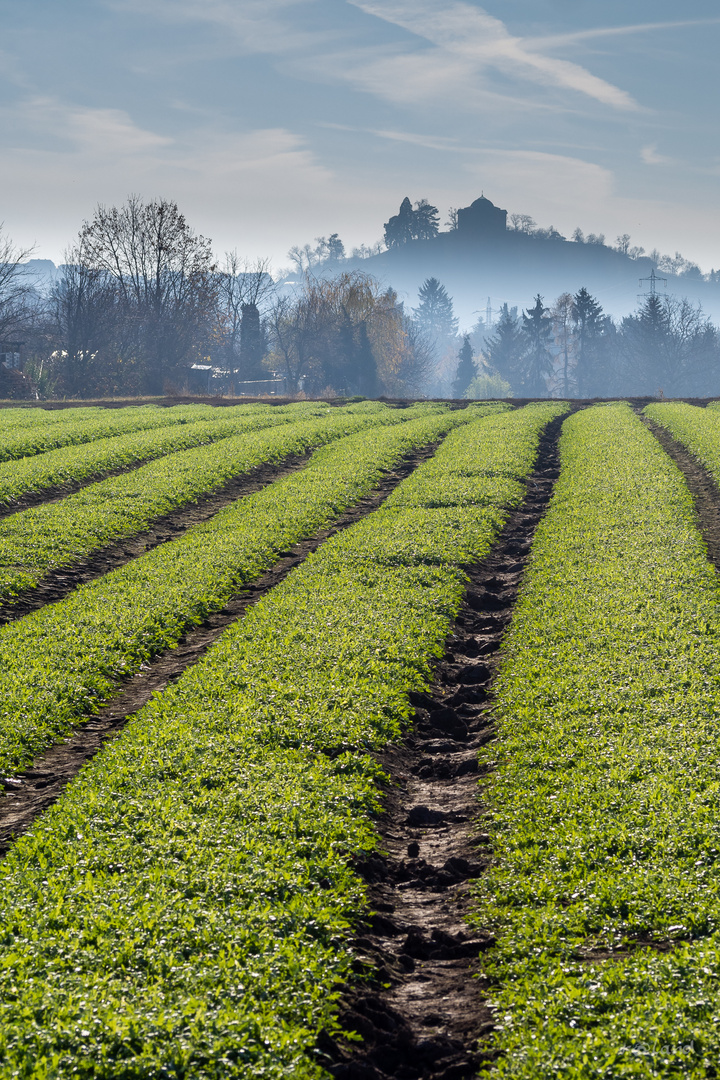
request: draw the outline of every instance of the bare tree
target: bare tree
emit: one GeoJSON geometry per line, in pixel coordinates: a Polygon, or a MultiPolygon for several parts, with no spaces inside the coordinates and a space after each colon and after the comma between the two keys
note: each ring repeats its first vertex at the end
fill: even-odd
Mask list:
{"type": "Polygon", "coordinates": [[[62,273],[50,292],[51,323],[56,346],[52,356],[56,390],[71,396],[107,392],[109,369],[123,360],[122,321],[119,317],[119,300],[117,280],[107,271],[87,265],[80,247],[76,246],[65,253],[62,273]]]}
{"type": "Polygon", "coordinates": [[[299,391],[301,382],[307,371],[313,355],[313,346],[314,313],[306,298],[287,295],[279,295],[272,306],[268,321],[273,352],[284,372],[288,394],[295,394],[299,391]]]}
{"type": "Polygon", "coordinates": [[[537,228],[536,223],[532,217],[526,214],[520,214],[514,213],[510,215],[510,227],[511,231],[517,231],[529,235],[533,235],[537,228]]]}
{"type": "Polygon", "coordinates": [[[572,294],[564,293],[557,298],[551,312],[554,341],[559,351],[558,357],[560,362],[559,381],[557,388],[563,398],[570,397],[574,389],[574,371],[577,360],[575,327],[574,320],[575,304],[572,294]]]}
{"type": "Polygon", "coordinates": [[[362,244],[358,247],[354,247],[351,252],[351,258],[363,259],[372,257],[382,253],[385,249],[384,241],[380,240],[371,245],[362,244]]]}
{"type": "Polygon", "coordinates": [[[292,262],[295,272],[300,275],[305,275],[325,262],[339,262],[346,257],[344,244],[336,232],[327,237],[316,237],[314,248],[309,243],[301,247],[295,245],[288,253],[288,257],[292,262]]]}
{"type": "Polygon", "coordinates": [[[2,234],[3,226],[0,222],[0,342],[4,342],[23,333],[30,315],[34,293],[32,281],[24,265],[34,250],[16,248],[10,238],[2,234]]]}
{"type": "Polygon", "coordinates": [[[216,298],[217,282],[209,240],[193,232],[175,203],[162,199],[146,202],[133,194],[122,207],[97,207],[92,221],[83,223],[78,246],[88,268],[110,274],[115,280],[124,317],[134,327],[136,348],[143,364],[145,388],[151,393],[162,393],[166,378],[176,378],[192,353],[213,312],[216,298]]]}
{"type": "Polygon", "coordinates": [[[236,251],[226,252],[222,269],[218,276],[218,290],[217,294],[219,330],[222,351],[233,388],[236,376],[241,381],[261,378],[263,374],[260,365],[266,350],[266,345],[262,322],[262,308],[268,305],[275,291],[275,284],[270,273],[270,259],[260,257],[253,262],[240,259],[236,251]]]}
{"type": "Polygon", "coordinates": [[[302,276],[309,272],[321,261],[321,257],[318,253],[316,249],[309,244],[305,244],[303,247],[295,246],[288,251],[288,257],[293,265],[294,270],[298,275],[302,276]]]}
{"type": "Polygon", "coordinates": [[[271,345],[276,362],[284,371],[290,392],[296,392],[302,379],[303,389],[319,394],[330,386],[337,392],[358,393],[368,397],[375,397],[382,386],[397,388],[410,382],[417,383],[426,361],[418,338],[415,350],[411,324],[392,290],[384,290],[374,278],[358,270],[331,277],[306,276],[302,287],[295,294],[278,296],[272,308],[269,321],[271,345]]]}

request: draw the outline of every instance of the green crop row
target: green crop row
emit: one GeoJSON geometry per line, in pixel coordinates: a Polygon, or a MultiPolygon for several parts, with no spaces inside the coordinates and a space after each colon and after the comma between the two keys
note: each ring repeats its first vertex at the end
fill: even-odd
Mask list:
{"type": "MultiPolygon", "coordinates": [[[[45,425],[64,424],[86,421],[92,421],[114,415],[138,416],[143,410],[146,415],[152,415],[160,411],[171,411],[177,417],[186,417],[190,420],[203,418],[219,410],[214,406],[197,403],[175,406],[170,408],[149,403],[143,405],[118,407],[90,406],[73,407],[61,409],[45,409],[40,407],[20,408],[0,408],[0,433],[13,429],[18,430],[23,427],[28,429],[45,425]]],[[[259,408],[269,407],[260,404],[259,408]]],[[[251,409],[257,407],[250,404],[251,409]]]]}
{"type": "Polygon", "coordinates": [[[142,710],[72,783],[63,797],[12,849],[0,873],[0,1077],[222,1077],[307,1079],[324,1076],[313,1050],[319,1029],[336,1026],[337,986],[351,976],[348,930],[364,907],[363,887],[352,866],[356,857],[375,845],[378,766],[369,752],[400,732],[411,713],[407,692],[425,687],[463,595],[466,561],[485,556],[510,507],[519,504],[541,428],[566,407],[548,403],[467,423],[449,435],[430,464],[423,465],[390,503],[328,541],[227,631],[201,662],[142,710]],[[498,443],[503,445],[507,484],[502,504],[487,503],[498,443]],[[441,488],[457,479],[477,483],[477,504],[464,491],[457,505],[442,502],[441,488]]]}
{"type": "MultiPolygon", "coordinates": [[[[32,456],[63,446],[89,443],[95,440],[126,433],[217,417],[217,409],[211,406],[186,405],[166,408],[152,406],[132,407],[114,410],[99,410],[99,415],[76,418],[70,412],[64,422],[39,423],[17,427],[0,424],[0,462],[32,456]]],[[[256,412],[257,406],[240,406],[235,408],[256,412]]],[[[261,407],[261,411],[270,411],[269,407],[261,407]]]]}
{"type": "Polygon", "coordinates": [[[562,1077],[566,1080],[714,1076],[720,1056],[720,773],[718,769],[720,682],[720,613],[717,578],[696,526],[692,499],[680,471],[626,404],[584,410],[565,422],[561,442],[562,471],[546,517],[541,521],[504,649],[496,690],[497,738],[482,754],[495,768],[482,791],[495,863],[477,886],[477,923],[497,934],[497,946],[484,960],[497,1020],[495,1045],[502,1055],[486,1071],[496,1078],[562,1077]]]}
{"type": "Polygon", "coordinates": [[[174,424],[169,427],[139,431],[107,438],[101,438],[89,443],[66,446],[30,457],[0,463],[0,502],[9,505],[26,495],[39,493],[70,482],[83,482],[98,478],[116,470],[136,466],[177,451],[215,442],[248,429],[256,430],[328,414],[329,407],[308,402],[284,407],[266,407],[258,411],[246,405],[215,410],[211,418],[174,424]]]}
{"type": "Polygon", "coordinates": [[[648,418],[664,427],[674,438],[685,446],[713,476],[720,484],[720,413],[717,409],[701,408],[683,403],[651,404],[644,409],[644,413],[648,418]]]}
{"type": "MultiPolygon", "coordinates": [[[[166,423],[182,422],[191,423],[232,413],[259,414],[293,409],[313,413],[319,408],[333,408],[325,402],[303,401],[281,406],[252,402],[234,406],[212,405],[196,403],[167,407],[152,404],[114,408],[94,406],[53,410],[38,408],[0,408],[0,439],[4,434],[18,433],[23,429],[39,429],[43,426],[102,422],[120,417],[132,418],[144,417],[157,418],[165,414],[173,419],[166,423]]],[[[356,408],[376,407],[378,402],[365,400],[348,407],[356,408]]]]}
{"type": "Polygon", "coordinates": [[[112,694],[119,680],[133,674],[152,656],[175,645],[186,630],[221,608],[242,584],[259,575],[276,561],[280,552],[322,528],[371,490],[382,473],[415,447],[437,440],[472,414],[431,413],[426,417],[341,438],[315,452],[305,468],[227,506],[212,518],[99,579],[75,590],[65,599],[0,629],[0,776],[26,764],[40,750],[69,731],[78,718],[89,713],[112,694]]]}
{"type": "MultiPolygon", "coordinates": [[[[9,407],[0,409],[0,431],[4,432],[12,429],[17,430],[23,427],[29,428],[45,424],[66,423],[72,420],[92,420],[101,415],[111,411],[101,406],[85,406],[60,409],[46,409],[39,407],[9,407]]],[[[127,408],[142,408],[146,406],[131,406],[127,408]]]]}
{"type": "Polygon", "coordinates": [[[95,483],[62,500],[27,509],[0,520],[0,603],[36,586],[49,573],[77,562],[113,541],[132,536],[150,526],[153,521],[216,490],[233,479],[248,474],[259,465],[279,462],[291,455],[301,453],[368,426],[402,422],[414,415],[411,410],[395,411],[381,405],[368,410],[331,409],[323,416],[275,428],[241,433],[210,445],[181,450],[127,473],[95,483]]]}

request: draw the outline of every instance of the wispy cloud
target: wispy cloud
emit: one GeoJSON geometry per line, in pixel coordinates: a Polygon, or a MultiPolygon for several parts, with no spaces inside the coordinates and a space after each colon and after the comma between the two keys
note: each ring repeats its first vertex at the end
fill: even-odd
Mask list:
{"type": "Polygon", "coordinates": [[[216,26],[231,37],[227,44],[233,51],[248,54],[256,53],[277,54],[301,52],[316,48],[337,38],[337,33],[331,30],[305,29],[290,17],[297,9],[308,6],[313,0],[203,0],[199,3],[195,0],[106,0],[108,6],[117,11],[149,16],[170,23],[204,23],[216,26]]]}
{"type": "MultiPolygon", "coordinates": [[[[607,106],[624,111],[639,109],[638,105],[626,91],[593,74],[577,63],[541,54],[537,42],[510,34],[503,22],[479,8],[459,0],[448,5],[437,0],[348,0],[352,4],[368,14],[403,28],[433,45],[444,58],[445,64],[434,64],[435,71],[446,70],[459,63],[466,72],[480,73],[493,69],[507,75],[581,94],[607,106]]],[[[400,64],[412,58],[399,57],[400,64]]]]}
{"type": "Polygon", "coordinates": [[[654,31],[675,30],[720,24],[720,17],[709,17],[701,19],[668,21],[624,25],[612,27],[599,27],[559,34],[542,36],[531,39],[523,39],[529,48],[549,48],[561,46],[572,45],[582,41],[606,37],[616,37],[649,33],[654,31]]]}
{"type": "Polygon", "coordinates": [[[40,253],[57,258],[96,203],[121,204],[131,191],[176,199],[198,229],[215,240],[218,249],[236,247],[251,254],[272,252],[280,260],[290,245],[327,231],[326,216],[340,222],[348,196],[359,207],[369,204],[359,230],[380,218],[382,211],[371,205],[378,195],[339,181],[333,170],[323,164],[301,135],[282,127],[237,131],[203,122],[170,138],[139,126],[122,110],[92,109],[50,98],[33,98],[15,109],[0,108],[0,183],[9,212],[4,215],[11,235],[29,246],[40,236],[43,242],[40,253]],[[49,193],[48,182],[52,192],[63,192],[63,215],[58,216],[57,203],[49,193]]]}
{"type": "Polygon", "coordinates": [[[4,142],[6,147],[30,145],[37,139],[42,145],[59,144],[71,153],[87,153],[110,156],[131,156],[157,150],[171,145],[173,139],[138,126],[123,109],[93,108],[66,102],[57,97],[35,95],[29,97],[14,105],[0,109],[0,128],[4,128],[4,142]]]}
{"type": "Polygon", "coordinates": [[[656,144],[649,144],[641,148],[641,158],[644,163],[650,165],[670,165],[675,164],[674,159],[657,153],[657,148],[656,144]]]}
{"type": "Polygon", "coordinates": [[[413,35],[406,42],[376,43],[373,47],[348,41],[345,19],[316,21],[309,30],[306,16],[317,0],[187,0],[105,0],[113,9],[176,23],[205,23],[223,31],[222,49],[239,54],[265,53],[282,57],[293,73],[302,77],[347,83],[375,96],[400,104],[420,103],[439,96],[456,99],[472,109],[501,105],[507,108],[563,108],[556,101],[547,106],[536,93],[521,95],[505,84],[497,84],[497,76],[578,94],[620,111],[640,108],[629,94],[576,63],[543,53],[544,48],[564,44],[563,37],[530,39],[512,35],[501,20],[462,0],[346,0],[346,5],[413,35]],[[418,38],[427,46],[418,51],[412,40],[418,38]]]}
{"type": "Polygon", "coordinates": [[[473,152],[473,148],[466,145],[456,138],[409,132],[354,126],[335,123],[324,123],[317,126],[329,129],[368,134],[389,141],[418,146],[425,149],[432,149],[443,153],[454,152],[466,154],[473,152]]]}

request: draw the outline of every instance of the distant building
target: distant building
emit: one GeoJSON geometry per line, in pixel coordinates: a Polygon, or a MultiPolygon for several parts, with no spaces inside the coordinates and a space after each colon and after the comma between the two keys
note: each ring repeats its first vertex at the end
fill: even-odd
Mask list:
{"type": "Polygon", "coordinates": [[[19,369],[21,366],[21,350],[24,342],[0,342],[0,363],[9,369],[19,369]]]}
{"type": "Polygon", "coordinates": [[[489,200],[482,195],[468,207],[459,209],[457,213],[457,231],[462,235],[468,238],[477,238],[494,237],[507,232],[507,211],[497,207],[489,200]]]}

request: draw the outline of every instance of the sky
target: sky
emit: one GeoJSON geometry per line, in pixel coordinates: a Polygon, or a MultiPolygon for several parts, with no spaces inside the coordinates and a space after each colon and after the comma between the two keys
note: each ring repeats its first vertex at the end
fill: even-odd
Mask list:
{"type": "Polygon", "coordinates": [[[347,247],[376,242],[404,196],[430,199],[446,222],[448,209],[467,205],[482,193],[509,212],[526,213],[569,236],[576,227],[608,236],[630,233],[631,243],[696,260],[705,271],[720,266],[720,160],[717,59],[720,42],[720,8],[710,0],[630,0],[489,0],[483,6],[470,0],[62,0],[0,0],[0,220],[15,243],[57,263],[97,204],[121,204],[130,193],[176,200],[191,226],[212,239],[217,255],[232,249],[251,259],[264,255],[284,267],[289,248],[337,231],[347,247]]]}

